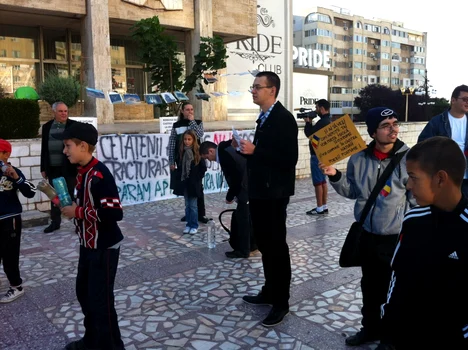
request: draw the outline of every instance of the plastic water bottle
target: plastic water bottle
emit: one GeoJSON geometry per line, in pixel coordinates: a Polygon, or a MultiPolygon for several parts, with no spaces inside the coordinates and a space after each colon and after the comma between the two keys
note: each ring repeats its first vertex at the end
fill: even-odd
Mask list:
{"type": "Polygon", "coordinates": [[[63,207],[72,205],[72,201],[70,196],[68,192],[67,185],[65,179],[62,177],[52,179],[54,187],[56,191],[60,201],[60,205],[63,207]]]}
{"type": "Polygon", "coordinates": [[[215,220],[210,220],[207,224],[208,228],[207,229],[207,247],[210,249],[212,249],[216,247],[216,223],[213,221],[215,220]]]}
{"type": "Polygon", "coordinates": [[[54,188],[48,184],[45,180],[40,180],[36,187],[42,192],[46,194],[49,199],[57,206],[60,206],[60,201],[56,192],[54,188]]]}
{"type": "Polygon", "coordinates": [[[5,172],[8,168],[8,166],[2,161],[0,161],[0,170],[1,168],[2,172],[5,172]]]}

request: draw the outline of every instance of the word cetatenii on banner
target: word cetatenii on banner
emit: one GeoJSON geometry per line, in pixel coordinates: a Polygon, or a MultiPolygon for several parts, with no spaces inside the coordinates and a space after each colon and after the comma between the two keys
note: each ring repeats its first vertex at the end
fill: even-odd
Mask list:
{"type": "Polygon", "coordinates": [[[328,166],[336,163],[366,148],[366,144],[350,118],[349,115],[345,115],[328,125],[309,137],[311,143],[320,162],[328,166]]]}
{"type": "MultiPolygon", "coordinates": [[[[107,166],[114,177],[122,204],[128,205],[167,199],[176,197],[170,188],[170,169],[168,149],[170,134],[135,134],[103,135],[99,137],[97,148],[98,158],[107,166]]],[[[227,190],[227,185],[218,163],[207,161],[207,169],[203,181],[204,193],[213,193],[227,190]]],[[[232,139],[232,131],[216,131],[214,132],[205,132],[200,141],[211,141],[215,143],[232,139]]],[[[243,130],[238,132],[242,139],[253,141],[255,130],[243,130]]]]}

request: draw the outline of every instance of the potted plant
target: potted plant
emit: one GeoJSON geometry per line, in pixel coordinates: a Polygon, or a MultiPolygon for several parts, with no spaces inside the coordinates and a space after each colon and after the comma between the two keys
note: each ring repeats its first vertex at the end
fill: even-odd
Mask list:
{"type": "Polygon", "coordinates": [[[69,108],[76,104],[79,98],[80,94],[80,84],[75,78],[71,77],[62,77],[56,74],[50,74],[38,87],[38,92],[42,100],[46,101],[52,106],[56,102],[60,101],[65,103],[69,108]]]}

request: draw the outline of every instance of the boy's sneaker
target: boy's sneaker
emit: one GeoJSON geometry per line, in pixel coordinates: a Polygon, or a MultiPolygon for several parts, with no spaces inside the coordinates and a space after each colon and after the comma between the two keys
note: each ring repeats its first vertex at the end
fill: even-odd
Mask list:
{"type": "Polygon", "coordinates": [[[193,235],[197,233],[198,231],[198,229],[196,228],[191,228],[189,232],[189,234],[193,235]]]}
{"type": "Polygon", "coordinates": [[[317,212],[317,208],[315,208],[311,209],[312,210],[306,212],[307,215],[319,215],[328,214],[328,209],[324,209],[324,210],[319,212],[318,210],[317,212]]]}
{"type": "Polygon", "coordinates": [[[191,230],[190,227],[185,227],[184,231],[183,229],[183,234],[188,234],[190,231],[191,230]]]}
{"type": "Polygon", "coordinates": [[[23,295],[24,293],[24,289],[21,287],[20,286],[21,290],[11,287],[10,288],[5,295],[0,298],[0,303],[8,303],[13,301],[17,299],[23,295]]]}

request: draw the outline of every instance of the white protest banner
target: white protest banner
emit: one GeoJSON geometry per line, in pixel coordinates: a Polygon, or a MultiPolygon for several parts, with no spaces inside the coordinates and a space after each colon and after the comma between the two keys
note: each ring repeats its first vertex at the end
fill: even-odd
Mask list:
{"type": "MultiPolygon", "coordinates": [[[[169,134],[126,134],[122,135],[100,135],[97,147],[98,153],[98,159],[106,165],[115,178],[122,204],[127,205],[142,203],[172,198],[176,198],[170,189],[170,174],[168,154],[169,134]]],[[[212,193],[227,190],[227,183],[223,178],[219,164],[208,161],[206,174],[203,182],[204,188],[204,193],[212,193]]],[[[205,133],[201,141],[211,141],[217,144],[222,141],[231,140],[233,131],[217,131],[205,133]]],[[[253,141],[254,130],[240,130],[238,132],[241,138],[253,141]]]]}

